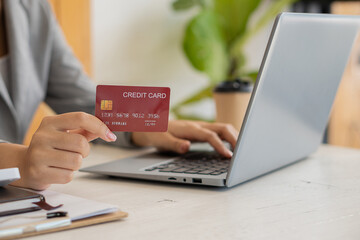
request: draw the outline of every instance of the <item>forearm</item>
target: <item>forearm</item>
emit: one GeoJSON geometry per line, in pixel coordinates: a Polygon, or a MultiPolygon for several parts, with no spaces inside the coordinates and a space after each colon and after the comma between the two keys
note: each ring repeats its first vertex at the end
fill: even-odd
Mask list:
{"type": "MultiPolygon", "coordinates": [[[[7,143],[0,143],[0,169],[7,168],[15,168],[15,167],[19,168],[20,174],[21,177],[23,174],[24,168],[23,170],[25,156],[27,151],[28,147],[27,147],[23,145],[7,143]]],[[[13,185],[19,186],[26,187],[26,186],[22,180],[21,178],[20,180],[13,182],[13,185]]]]}

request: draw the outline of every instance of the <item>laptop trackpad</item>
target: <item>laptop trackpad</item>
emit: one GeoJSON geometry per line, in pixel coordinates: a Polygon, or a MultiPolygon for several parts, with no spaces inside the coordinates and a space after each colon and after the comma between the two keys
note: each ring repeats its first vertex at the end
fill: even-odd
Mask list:
{"type": "Polygon", "coordinates": [[[143,155],[127,158],[117,160],[107,163],[94,166],[81,169],[80,171],[88,172],[105,173],[117,172],[119,173],[123,172],[126,173],[133,172],[137,172],[141,169],[149,166],[163,162],[179,156],[175,154],[159,153],[155,152],[153,153],[143,154],[143,155]]]}

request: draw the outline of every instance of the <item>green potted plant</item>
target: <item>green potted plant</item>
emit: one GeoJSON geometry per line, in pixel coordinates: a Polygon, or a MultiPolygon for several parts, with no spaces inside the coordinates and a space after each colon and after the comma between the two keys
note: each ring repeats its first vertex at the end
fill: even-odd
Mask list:
{"type": "MultiPolygon", "coordinates": [[[[259,7],[263,1],[261,0],[175,0],[172,5],[176,11],[184,11],[193,8],[198,8],[198,12],[188,23],[186,27],[183,39],[183,49],[186,56],[193,67],[207,75],[209,82],[208,86],[173,107],[172,111],[177,118],[194,118],[190,116],[183,116],[180,110],[182,106],[199,101],[205,98],[211,98],[215,89],[215,97],[217,108],[217,121],[228,122],[236,124],[245,112],[252,89],[252,84],[256,79],[257,75],[257,71],[245,71],[246,58],[244,54],[244,45],[255,35],[286,6],[297,0],[273,0],[267,9],[255,24],[250,27],[249,20],[259,7]],[[235,120],[219,119],[225,116],[225,113],[232,113],[225,117],[235,116],[235,120]],[[242,113],[239,113],[239,108],[241,108],[242,113]],[[218,112],[224,110],[222,114],[218,112]]],[[[240,128],[239,123],[235,127],[240,128]]]]}

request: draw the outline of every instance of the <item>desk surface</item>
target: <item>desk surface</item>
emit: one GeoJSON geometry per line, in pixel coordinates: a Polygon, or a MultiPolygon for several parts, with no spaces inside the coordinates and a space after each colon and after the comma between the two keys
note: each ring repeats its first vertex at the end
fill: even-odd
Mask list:
{"type": "MultiPolygon", "coordinates": [[[[76,173],[75,179],[67,185],[54,185],[49,189],[69,194],[118,205],[122,210],[129,213],[129,217],[125,220],[72,230],[39,236],[29,239],[185,239],[360,239],[360,151],[349,149],[332,147],[323,145],[317,152],[307,159],[283,169],[230,189],[143,181],[104,177],[87,173],[76,173]]],[[[88,166],[135,154],[138,152],[97,145],[93,147],[90,156],[84,160],[83,166],[88,166]]]]}

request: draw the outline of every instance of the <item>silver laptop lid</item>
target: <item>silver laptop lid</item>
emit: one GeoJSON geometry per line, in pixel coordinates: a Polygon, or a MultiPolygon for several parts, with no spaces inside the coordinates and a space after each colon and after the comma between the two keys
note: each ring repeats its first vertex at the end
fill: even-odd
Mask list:
{"type": "Polygon", "coordinates": [[[304,158],[316,150],[320,143],[326,126],[333,101],[360,26],[360,18],[356,16],[348,16],[317,14],[284,13],[278,16],[273,28],[260,70],[256,85],[253,92],[235,150],[226,183],[229,187],[256,177],[304,158]]]}

